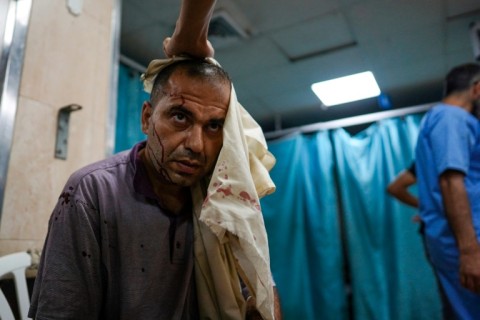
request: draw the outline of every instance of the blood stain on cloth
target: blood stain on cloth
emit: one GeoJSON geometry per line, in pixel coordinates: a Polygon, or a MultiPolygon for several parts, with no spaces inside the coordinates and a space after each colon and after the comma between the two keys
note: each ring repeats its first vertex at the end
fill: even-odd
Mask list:
{"type": "Polygon", "coordinates": [[[223,162],[219,164],[218,167],[217,172],[220,173],[223,171],[228,169],[228,168],[225,161],[221,161],[223,162]]]}
{"type": "Polygon", "coordinates": [[[255,198],[251,199],[253,198],[245,191],[241,191],[239,195],[241,199],[242,200],[247,202],[254,206],[257,210],[260,210],[260,207],[255,198]]]}
{"type": "Polygon", "coordinates": [[[242,199],[246,201],[251,201],[251,197],[250,196],[247,192],[243,191],[241,191],[240,194],[239,194],[242,199]]]}
{"type": "Polygon", "coordinates": [[[228,196],[233,195],[231,186],[229,186],[225,188],[221,188],[217,189],[217,192],[221,193],[220,192],[224,194],[224,196],[228,196]]]}
{"type": "Polygon", "coordinates": [[[63,211],[59,210],[56,212],[55,219],[55,220],[59,220],[58,219],[62,212],[63,211]]]}
{"type": "Polygon", "coordinates": [[[60,196],[59,199],[62,199],[63,197],[63,200],[61,204],[61,205],[68,204],[70,202],[70,198],[71,194],[67,192],[63,192],[60,196]]]}

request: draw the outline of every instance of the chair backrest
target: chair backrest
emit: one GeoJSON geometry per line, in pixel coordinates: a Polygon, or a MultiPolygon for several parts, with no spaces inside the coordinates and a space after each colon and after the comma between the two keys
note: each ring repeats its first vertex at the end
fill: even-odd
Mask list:
{"type": "MultiPolygon", "coordinates": [[[[28,319],[28,311],[30,304],[30,302],[25,273],[27,267],[31,266],[31,256],[25,252],[19,252],[0,257],[0,278],[1,278],[8,274],[12,274],[14,278],[16,293],[21,319],[28,319]]],[[[0,289],[0,320],[14,320],[14,316],[11,308],[3,292],[0,289]]]]}

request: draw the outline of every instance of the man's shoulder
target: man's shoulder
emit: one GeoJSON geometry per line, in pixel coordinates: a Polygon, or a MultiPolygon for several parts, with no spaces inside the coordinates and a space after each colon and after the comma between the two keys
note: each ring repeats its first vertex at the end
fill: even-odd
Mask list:
{"type": "Polygon", "coordinates": [[[126,171],[128,168],[130,162],[129,151],[127,150],[114,155],[102,160],[97,161],[93,163],[87,165],[79,169],[72,173],[68,180],[67,184],[73,187],[79,185],[83,181],[87,179],[97,179],[110,177],[116,177],[120,175],[122,171],[126,171]]]}
{"type": "Polygon", "coordinates": [[[462,125],[465,123],[469,122],[473,119],[471,114],[465,110],[460,107],[450,105],[442,103],[436,105],[430,109],[425,118],[425,125],[428,127],[435,127],[440,125],[443,126],[453,127],[457,125],[462,125]]]}
{"type": "Polygon", "coordinates": [[[451,105],[443,103],[440,103],[431,108],[430,113],[436,116],[441,117],[451,117],[466,118],[470,117],[471,114],[464,109],[458,106],[451,105]]]}

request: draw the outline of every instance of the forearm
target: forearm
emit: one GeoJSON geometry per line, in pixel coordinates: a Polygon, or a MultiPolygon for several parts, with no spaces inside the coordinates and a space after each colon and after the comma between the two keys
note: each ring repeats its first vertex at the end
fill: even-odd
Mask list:
{"type": "Polygon", "coordinates": [[[440,184],[446,215],[451,229],[455,236],[459,252],[459,273],[460,283],[466,288],[476,293],[480,293],[480,247],[473,224],[468,196],[465,187],[463,174],[458,172],[447,172],[440,177],[440,184]]]}
{"type": "MultiPolygon", "coordinates": [[[[247,299],[247,306],[246,319],[251,320],[259,320],[263,319],[256,307],[256,301],[254,297],[250,296],[247,299]]],[[[274,320],[280,320],[282,319],[282,315],[279,295],[276,286],[273,286],[274,300],[274,320]]]]}
{"type": "Polygon", "coordinates": [[[208,35],[208,28],[216,0],[183,0],[179,17],[177,21],[175,33],[186,36],[186,38],[195,39],[199,38],[206,39],[208,35]]]}
{"type": "Polygon", "coordinates": [[[216,0],[183,0],[176,26],[170,41],[164,46],[164,50],[167,56],[182,54],[187,54],[193,56],[200,57],[213,56],[213,49],[207,40],[208,40],[208,30],[210,21],[213,13],[216,0]]]}
{"type": "Polygon", "coordinates": [[[474,251],[480,251],[480,247],[478,243],[475,230],[473,224],[468,197],[465,187],[463,174],[458,173],[456,174],[443,175],[440,179],[440,183],[445,210],[446,216],[452,231],[456,239],[458,248],[460,253],[468,253],[474,251]]]}
{"type": "Polygon", "coordinates": [[[393,190],[388,189],[388,192],[397,199],[403,203],[404,203],[415,208],[418,208],[419,204],[417,198],[407,191],[403,190],[397,190],[391,191],[393,190]]]}
{"type": "Polygon", "coordinates": [[[274,293],[274,314],[275,320],[280,320],[283,318],[282,315],[281,309],[280,298],[278,292],[277,287],[273,287],[274,293]]]}
{"type": "Polygon", "coordinates": [[[416,179],[415,175],[408,170],[405,170],[397,176],[387,187],[387,192],[394,197],[400,201],[404,203],[413,207],[418,208],[418,199],[414,195],[409,192],[409,187],[416,183],[416,179]]]}

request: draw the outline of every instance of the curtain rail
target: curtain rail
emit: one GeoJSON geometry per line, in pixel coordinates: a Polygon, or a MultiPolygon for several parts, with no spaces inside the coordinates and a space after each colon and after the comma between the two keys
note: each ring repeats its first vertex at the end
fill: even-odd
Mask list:
{"type": "Polygon", "coordinates": [[[293,134],[302,133],[309,133],[317,131],[346,127],[375,122],[384,119],[403,116],[427,111],[434,103],[430,103],[421,105],[373,113],[324,122],[320,122],[302,126],[267,132],[265,134],[265,139],[273,139],[282,137],[293,134]]]}
{"type": "Polygon", "coordinates": [[[120,62],[137,71],[141,73],[144,73],[146,70],[148,68],[130,58],[127,57],[123,55],[120,55],[120,59],[119,57],[120,62]]]}
{"type": "Polygon", "coordinates": [[[15,119],[18,107],[21,76],[25,53],[25,46],[26,40],[32,8],[32,0],[11,0],[1,9],[8,11],[2,13],[6,18],[0,24],[5,24],[4,33],[0,39],[0,219],[2,215],[2,208],[4,204],[6,183],[14,132],[15,119]]]}
{"type": "Polygon", "coordinates": [[[122,0],[114,0],[113,8],[110,23],[112,32],[111,33],[110,41],[111,49],[110,81],[109,102],[106,124],[106,144],[105,155],[108,156],[114,154],[116,129],[118,86],[120,50],[120,30],[121,24],[122,0]]]}

